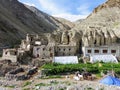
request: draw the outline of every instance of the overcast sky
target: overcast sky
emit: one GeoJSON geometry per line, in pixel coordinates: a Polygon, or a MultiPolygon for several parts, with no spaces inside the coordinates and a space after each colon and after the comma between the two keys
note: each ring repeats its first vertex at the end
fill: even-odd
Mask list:
{"type": "Polygon", "coordinates": [[[35,6],[36,7],[40,10],[49,14],[53,16],[60,17],[67,19],[71,21],[75,21],[79,19],[82,19],[86,17],[92,12],[94,8],[101,4],[105,2],[107,0],[19,0],[19,1],[29,5],[31,6],[35,6]]]}

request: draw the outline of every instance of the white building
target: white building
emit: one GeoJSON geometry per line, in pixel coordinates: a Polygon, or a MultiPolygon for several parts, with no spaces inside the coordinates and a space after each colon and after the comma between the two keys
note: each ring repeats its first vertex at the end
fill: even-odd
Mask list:
{"type": "Polygon", "coordinates": [[[85,57],[90,57],[90,61],[92,62],[93,60],[96,61],[94,60],[99,61],[100,60],[104,62],[108,62],[105,60],[109,59],[107,60],[113,62],[118,62],[116,61],[117,59],[116,58],[120,56],[120,46],[118,45],[107,45],[105,46],[98,46],[100,47],[94,46],[88,46],[82,47],[83,55],[85,57]]]}
{"type": "Polygon", "coordinates": [[[120,46],[118,45],[112,45],[110,46],[98,46],[100,47],[90,46],[82,47],[83,55],[84,57],[89,56],[96,55],[100,54],[98,55],[105,54],[103,55],[107,54],[111,54],[117,57],[120,56],[120,46]]]}

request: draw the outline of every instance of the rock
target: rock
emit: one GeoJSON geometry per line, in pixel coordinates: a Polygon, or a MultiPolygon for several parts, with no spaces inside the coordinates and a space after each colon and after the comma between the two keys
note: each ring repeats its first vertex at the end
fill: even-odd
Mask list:
{"type": "Polygon", "coordinates": [[[67,87],[67,90],[80,90],[76,87],[74,86],[71,86],[67,87]]]}
{"type": "Polygon", "coordinates": [[[30,76],[28,75],[19,75],[21,76],[17,76],[16,80],[18,81],[21,80],[26,80],[30,79],[30,76]]]}
{"type": "Polygon", "coordinates": [[[63,32],[62,34],[61,41],[62,39],[61,43],[65,45],[69,44],[69,40],[68,33],[67,32],[63,32]]]}
{"type": "Polygon", "coordinates": [[[27,75],[32,75],[36,73],[37,73],[37,68],[36,67],[31,69],[27,72],[27,75]]]}
{"type": "Polygon", "coordinates": [[[22,68],[17,68],[17,69],[10,71],[9,74],[16,74],[22,72],[24,72],[24,69],[22,68]]]}
{"type": "Polygon", "coordinates": [[[0,76],[5,76],[5,74],[11,71],[16,69],[17,67],[18,69],[18,65],[14,66],[16,65],[12,65],[12,63],[8,63],[8,62],[5,61],[5,62],[1,63],[0,72],[0,76]],[[4,63],[6,62],[6,64],[4,63]],[[3,64],[3,65],[2,66],[2,64],[3,64]]]}

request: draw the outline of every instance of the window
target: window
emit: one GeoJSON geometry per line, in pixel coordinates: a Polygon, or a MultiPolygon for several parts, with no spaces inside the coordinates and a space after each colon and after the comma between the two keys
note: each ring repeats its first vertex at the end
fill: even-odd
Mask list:
{"type": "Polygon", "coordinates": [[[71,48],[69,48],[69,51],[71,51],[71,48]]]}
{"type": "Polygon", "coordinates": [[[89,53],[91,53],[91,50],[86,51],[89,53]]]}
{"type": "Polygon", "coordinates": [[[49,52],[50,51],[53,49],[49,48],[49,52]]]}
{"type": "Polygon", "coordinates": [[[43,48],[43,52],[45,49],[46,48],[43,48]]]}
{"type": "Polygon", "coordinates": [[[15,55],[17,55],[17,51],[15,51],[15,55]]]}
{"type": "Polygon", "coordinates": [[[103,50],[103,53],[108,53],[108,50],[103,50]]]}
{"type": "Polygon", "coordinates": [[[61,50],[59,47],[59,52],[61,50]]]}
{"type": "Polygon", "coordinates": [[[111,50],[111,53],[116,53],[116,50],[111,50]]]}
{"type": "Polygon", "coordinates": [[[39,49],[41,48],[37,48],[37,52],[39,49]]]}
{"type": "Polygon", "coordinates": [[[50,57],[53,57],[53,53],[50,53],[50,57]]]}
{"type": "Polygon", "coordinates": [[[99,53],[99,50],[94,50],[95,53],[99,53]]]}
{"type": "Polygon", "coordinates": [[[39,57],[39,54],[37,54],[37,57],[39,57]]]}
{"type": "Polygon", "coordinates": [[[64,51],[66,50],[64,49],[63,49],[64,51]]]}
{"type": "Polygon", "coordinates": [[[8,53],[6,50],[5,54],[7,55],[8,53]]]}

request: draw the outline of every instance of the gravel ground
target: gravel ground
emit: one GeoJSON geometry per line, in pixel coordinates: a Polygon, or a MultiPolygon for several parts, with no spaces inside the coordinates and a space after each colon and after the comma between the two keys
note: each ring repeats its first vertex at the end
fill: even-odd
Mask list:
{"type": "Polygon", "coordinates": [[[0,90],[26,90],[24,89],[29,90],[120,90],[120,87],[114,86],[110,86],[104,85],[99,83],[99,80],[93,81],[89,81],[85,80],[81,81],[76,81],[70,78],[68,79],[64,78],[54,79],[38,79],[33,78],[32,80],[24,81],[12,81],[0,80],[0,90]]]}

